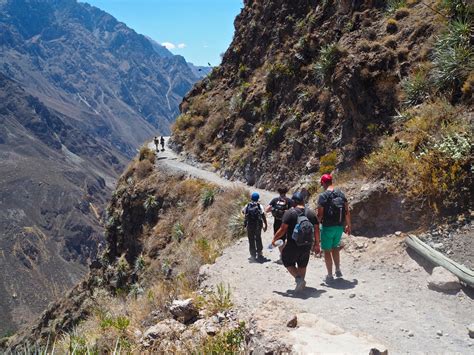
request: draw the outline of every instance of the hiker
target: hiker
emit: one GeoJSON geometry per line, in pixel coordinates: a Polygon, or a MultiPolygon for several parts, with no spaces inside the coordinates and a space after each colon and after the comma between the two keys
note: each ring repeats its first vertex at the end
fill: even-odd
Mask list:
{"type": "Polygon", "coordinates": [[[289,272],[295,279],[296,284],[295,293],[304,290],[306,284],[305,280],[306,270],[310,257],[311,249],[316,253],[320,253],[319,240],[319,233],[316,233],[317,219],[315,212],[311,209],[305,206],[304,197],[300,192],[295,192],[291,198],[295,206],[285,212],[283,216],[281,226],[273,238],[272,244],[275,245],[276,241],[286,235],[287,241],[282,253],[282,262],[289,272]]]}
{"type": "Polygon", "coordinates": [[[159,140],[157,136],[155,136],[153,142],[154,140],[154,142],[156,149],[157,153],[159,150],[158,146],[159,144],[159,140]]]}
{"type": "Polygon", "coordinates": [[[161,136],[160,141],[162,149],[163,152],[165,150],[164,145],[165,147],[165,140],[163,136],[161,136]]]}
{"type": "MultiPolygon", "coordinates": [[[[279,196],[272,199],[268,205],[266,206],[265,211],[267,213],[271,212],[274,218],[273,229],[275,235],[280,227],[282,223],[282,219],[285,211],[291,208],[292,202],[290,198],[286,196],[289,188],[282,186],[277,189],[279,196]]],[[[279,247],[280,255],[280,259],[276,262],[282,265],[281,255],[284,245],[279,247]]],[[[285,234],[281,239],[285,242],[286,238],[285,234]]]]}
{"type": "Polygon", "coordinates": [[[347,199],[342,191],[334,188],[331,174],[323,174],[320,180],[321,185],[325,191],[321,193],[318,199],[318,204],[317,215],[321,225],[320,231],[321,247],[324,253],[324,257],[327,270],[327,275],[324,282],[329,283],[333,281],[332,267],[333,261],[335,268],[335,276],[339,278],[343,276],[340,267],[340,259],[341,239],[343,232],[350,236],[351,230],[351,221],[349,208],[347,199]]]}
{"type": "Polygon", "coordinates": [[[263,247],[261,235],[262,227],[264,232],[267,230],[267,222],[263,207],[259,202],[260,197],[258,193],[254,192],[251,196],[251,201],[241,210],[245,217],[245,225],[247,229],[248,240],[249,242],[250,259],[253,261],[263,261],[263,257],[262,253],[263,247]]]}

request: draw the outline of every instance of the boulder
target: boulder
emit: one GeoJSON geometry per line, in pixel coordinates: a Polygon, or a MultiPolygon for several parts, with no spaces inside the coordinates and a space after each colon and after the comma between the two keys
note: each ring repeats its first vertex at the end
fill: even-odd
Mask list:
{"type": "Polygon", "coordinates": [[[194,305],[192,298],[184,300],[174,300],[169,309],[174,318],[181,322],[185,324],[191,323],[196,319],[199,314],[198,308],[194,305]]]}
{"type": "Polygon", "coordinates": [[[435,267],[432,272],[432,273],[428,278],[427,283],[428,281],[428,287],[433,290],[440,291],[458,291],[461,287],[459,280],[456,276],[442,267],[435,267]]]}
{"type": "Polygon", "coordinates": [[[287,327],[294,328],[297,326],[297,316],[293,316],[293,317],[289,322],[288,320],[287,327]]]}
{"type": "Polygon", "coordinates": [[[145,347],[151,345],[155,340],[170,339],[175,334],[179,334],[183,332],[186,328],[183,324],[173,319],[166,319],[149,328],[144,332],[143,336],[140,341],[145,347]]]}
{"type": "Polygon", "coordinates": [[[468,333],[470,338],[474,338],[474,323],[472,323],[466,328],[468,329],[468,333]]]}

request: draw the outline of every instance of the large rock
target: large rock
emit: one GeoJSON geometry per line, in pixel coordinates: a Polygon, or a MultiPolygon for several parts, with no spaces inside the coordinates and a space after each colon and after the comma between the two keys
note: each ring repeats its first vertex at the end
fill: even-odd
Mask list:
{"type": "Polygon", "coordinates": [[[427,280],[429,288],[438,291],[458,291],[461,287],[459,280],[456,276],[442,267],[435,267],[430,275],[427,280]]]}
{"type": "Polygon", "coordinates": [[[199,312],[197,308],[194,304],[192,299],[188,299],[184,300],[174,300],[169,310],[177,320],[185,324],[189,323],[196,319],[199,314],[199,312]]]}
{"type": "Polygon", "coordinates": [[[166,339],[170,340],[172,338],[177,334],[180,334],[185,331],[186,327],[179,322],[173,319],[166,319],[149,328],[145,331],[141,340],[142,345],[146,347],[152,345],[155,341],[160,340],[166,339]]]}
{"type": "Polygon", "coordinates": [[[470,338],[474,338],[474,323],[471,324],[467,327],[469,336],[470,338]]]}

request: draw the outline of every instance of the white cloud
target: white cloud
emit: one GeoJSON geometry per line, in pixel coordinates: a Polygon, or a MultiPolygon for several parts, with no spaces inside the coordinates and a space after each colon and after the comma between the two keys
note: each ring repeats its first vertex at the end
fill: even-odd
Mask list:
{"type": "Polygon", "coordinates": [[[162,43],[160,44],[169,50],[177,48],[176,47],[176,45],[172,43],[168,42],[164,42],[162,43]]]}
{"type": "Polygon", "coordinates": [[[177,44],[177,45],[173,43],[169,42],[164,42],[160,44],[169,50],[176,49],[182,49],[186,48],[187,45],[184,43],[177,44]]]}

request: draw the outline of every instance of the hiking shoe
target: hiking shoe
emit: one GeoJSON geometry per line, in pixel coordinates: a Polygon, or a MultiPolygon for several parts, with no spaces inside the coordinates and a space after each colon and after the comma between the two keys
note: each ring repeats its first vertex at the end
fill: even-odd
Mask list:
{"type": "Polygon", "coordinates": [[[331,275],[327,275],[324,280],[325,283],[328,284],[333,282],[334,281],[334,277],[331,275]]]}
{"type": "Polygon", "coordinates": [[[306,283],[304,279],[300,277],[297,277],[295,278],[296,286],[294,291],[297,292],[299,292],[303,290],[304,290],[306,283]]]}
{"type": "Polygon", "coordinates": [[[283,265],[283,261],[282,261],[281,257],[275,262],[279,265],[283,265]]]}
{"type": "Polygon", "coordinates": [[[262,255],[264,254],[257,254],[256,259],[256,260],[260,262],[264,262],[266,260],[264,256],[262,255]]]}
{"type": "Polygon", "coordinates": [[[336,277],[341,278],[343,275],[341,271],[340,270],[336,270],[335,275],[336,277]]]}

